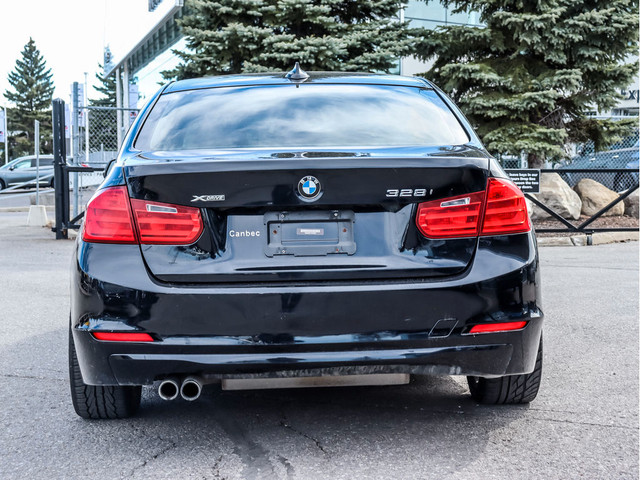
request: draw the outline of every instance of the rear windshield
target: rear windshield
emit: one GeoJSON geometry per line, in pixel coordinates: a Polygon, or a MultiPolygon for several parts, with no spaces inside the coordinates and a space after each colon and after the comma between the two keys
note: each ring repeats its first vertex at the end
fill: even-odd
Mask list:
{"type": "Polygon", "coordinates": [[[145,121],[134,146],[141,150],[163,151],[205,149],[290,147],[294,148],[384,146],[412,146],[457,145],[469,142],[467,134],[449,108],[433,90],[416,88],[369,85],[304,85],[216,88],[169,93],[161,96],[145,121]]]}

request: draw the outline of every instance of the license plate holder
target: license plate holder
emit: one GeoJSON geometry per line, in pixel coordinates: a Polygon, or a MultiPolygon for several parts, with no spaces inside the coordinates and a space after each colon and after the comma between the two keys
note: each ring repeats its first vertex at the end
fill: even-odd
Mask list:
{"type": "Polygon", "coordinates": [[[265,256],[272,257],[282,255],[305,256],[324,256],[332,254],[339,254],[354,255],[356,248],[353,232],[355,217],[354,212],[334,210],[333,211],[303,212],[271,212],[264,215],[264,223],[267,228],[267,244],[264,249],[265,256]]]}

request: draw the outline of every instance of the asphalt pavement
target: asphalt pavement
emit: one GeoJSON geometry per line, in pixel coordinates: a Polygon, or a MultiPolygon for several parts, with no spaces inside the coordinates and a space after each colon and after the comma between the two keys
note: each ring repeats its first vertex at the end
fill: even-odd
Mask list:
{"type": "MultiPolygon", "coordinates": [[[[29,207],[31,204],[31,199],[36,197],[36,189],[32,190],[8,191],[4,190],[0,191],[0,209],[5,210],[18,207],[29,207]]],[[[42,204],[49,205],[53,205],[52,199],[54,190],[50,188],[43,188],[40,192],[43,201],[42,204]],[[44,202],[45,198],[47,198],[48,202],[44,202]]]]}
{"type": "Polygon", "coordinates": [[[463,377],[424,377],[404,386],[225,392],[211,384],[197,402],[163,402],[152,389],[144,388],[142,409],[134,419],[111,421],[85,421],[76,416],[71,406],[67,373],[67,337],[69,302],[69,271],[73,242],[56,240],[48,229],[23,226],[27,213],[0,213],[0,468],[0,479],[117,479],[121,478],[224,479],[501,479],[638,478],[638,242],[585,247],[546,247],[541,249],[545,342],[543,382],[538,398],[528,406],[481,406],[472,401],[463,377]]]}

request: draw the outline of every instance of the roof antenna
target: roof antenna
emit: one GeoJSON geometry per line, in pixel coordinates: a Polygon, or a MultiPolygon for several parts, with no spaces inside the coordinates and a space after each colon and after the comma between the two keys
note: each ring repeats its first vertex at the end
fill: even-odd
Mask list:
{"type": "Polygon", "coordinates": [[[296,61],[294,68],[285,75],[285,77],[291,80],[298,81],[303,81],[309,78],[309,74],[308,74],[303,70],[301,68],[298,61],[297,63],[296,61]]]}

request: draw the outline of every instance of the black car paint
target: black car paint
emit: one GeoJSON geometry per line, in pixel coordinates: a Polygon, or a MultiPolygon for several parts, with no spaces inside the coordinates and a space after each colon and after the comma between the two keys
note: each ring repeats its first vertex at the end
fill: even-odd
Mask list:
{"type": "MultiPolygon", "coordinates": [[[[533,369],[542,326],[537,248],[533,233],[441,241],[425,239],[411,227],[403,234],[401,250],[408,256],[425,250],[438,267],[409,273],[389,265],[378,271],[335,267],[328,273],[312,269],[307,258],[295,271],[275,270],[244,279],[238,274],[213,281],[212,276],[189,273],[189,265],[204,265],[220,253],[214,238],[203,238],[190,247],[93,244],[78,239],[72,277],[71,325],[84,382],[97,385],[140,385],[177,373],[231,376],[311,371],[404,371],[412,373],[463,374],[487,376],[526,373],[533,369]],[[149,332],[156,341],[151,343],[122,343],[97,341],[90,333],[97,331],[149,332]],[[524,330],[477,335],[468,333],[471,326],[478,323],[527,320],[524,330]],[[152,272],[147,261],[156,250],[163,256],[174,254],[179,274],[152,272]]],[[[434,188],[430,199],[485,189],[486,176],[507,177],[497,163],[488,155],[456,107],[443,95],[471,138],[469,145],[422,149],[373,149],[367,152],[323,152],[318,155],[303,150],[218,153],[200,157],[214,160],[231,182],[246,169],[260,168],[274,175],[258,182],[258,186],[220,210],[203,204],[205,216],[229,214],[271,198],[270,210],[296,209],[301,204],[292,192],[301,174],[325,175],[338,187],[313,204],[312,209],[328,209],[348,200],[340,178],[360,161],[378,162],[404,182],[412,177],[410,169],[428,165],[442,175],[452,163],[467,167],[473,179],[460,191],[434,188]]],[[[173,171],[203,173],[194,158],[155,155],[137,151],[131,145],[156,97],[143,110],[129,132],[116,165],[110,171],[102,187],[127,184],[132,198],[190,204],[191,198],[165,198],[166,190],[153,184],[170,166],[173,171]]],[[[401,200],[384,198],[391,179],[379,182],[380,193],[362,192],[356,208],[391,215],[413,207],[401,200]]],[[[320,82],[379,81],[357,76],[342,78],[330,76],[320,82]]]]}
{"type": "Polygon", "coordinates": [[[440,157],[425,159],[399,158],[367,158],[367,167],[362,167],[362,158],[327,158],[296,160],[292,169],[292,160],[246,161],[211,160],[204,162],[174,158],[169,169],[165,164],[124,166],[131,198],[186,205],[192,204],[194,195],[208,193],[225,193],[225,202],[199,202],[211,227],[194,246],[143,245],[142,250],[148,268],[160,280],[180,283],[199,282],[284,280],[398,277],[449,274],[461,271],[470,261],[475,249],[474,239],[430,240],[418,235],[413,222],[415,197],[387,198],[385,194],[389,186],[425,189],[424,201],[483,190],[486,184],[486,158],[464,158],[440,157]],[[356,255],[335,255],[331,270],[325,261],[313,271],[317,261],[316,257],[295,258],[285,255],[270,258],[264,255],[262,244],[272,234],[265,219],[266,212],[277,212],[284,218],[303,210],[313,219],[313,211],[321,212],[333,210],[337,217],[343,205],[356,212],[356,255]],[[321,179],[325,194],[312,204],[305,204],[292,188],[307,172],[321,179]],[[262,236],[234,241],[226,235],[232,228],[253,230],[262,236]],[[240,262],[251,267],[240,268],[240,262]]]}
{"type": "MultiPolygon", "coordinates": [[[[480,239],[473,265],[463,273],[443,280],[418,280],[326,282],[210,286],[206,285],[165,286],[149,275],[143,265],[138,246],[79,243],[77,251],[77,263],[72,290],[72,318],[80,319],[74,326],[74,334],[85,381],[91,384],[148,384],[159,376],[197,371],[222,374],[255,373],[295,368],[301,361],[286,360],[285,352],[378,351],[381,359],[368,352],[368,360],[357,365],[430,365],[429,373],[443,373],[497,375],[521,373],[532,370],[542,322],[539,298],[538,260],[532,233],[480,239]],[[148,331],[161,342],[146,344],[118,344],[94,340],[90,331],[148,331]],[[513,321],[527,320],[530,324],[521,332],[474,335],[465,334],[470,326],[488,321],[513,321]],[[434,349],[431,353],[437,356],[445,346],[459,353],[438,364],[430,358],[385,358],[383,352],[401,349],[434,349]],[[187,362],[205,362],[197,355],[239,355],[238,362],[227,365],[192,365],[187,362]],[[259,366],[248,364],[244,356],[251,354],[280,353],[280,361],[271,361],[259,366]],[[452,331],[445,335],[430,335],[440,320],[455,319],[452,331]],[[488,345],[497,350],[509,350],[509,355],[482,355],[488,345]],[[145,355],[146,362],[126,360],[134,354],[145,355]],[[86,271],[99,272],[100,281],[86,271]],[[215,334],[208,322],[215,318],[215,334]],[[128,365],[115,371],[114,363],[128,365]],[[123,277],[122,271],[131,272],[131,276],[123,277]]],[[[336,365],[350,365],[339,357],[330,357],[336,365]]],[[[323,365],[318,361],[304,368],[317,368],[323,365]]]]}

